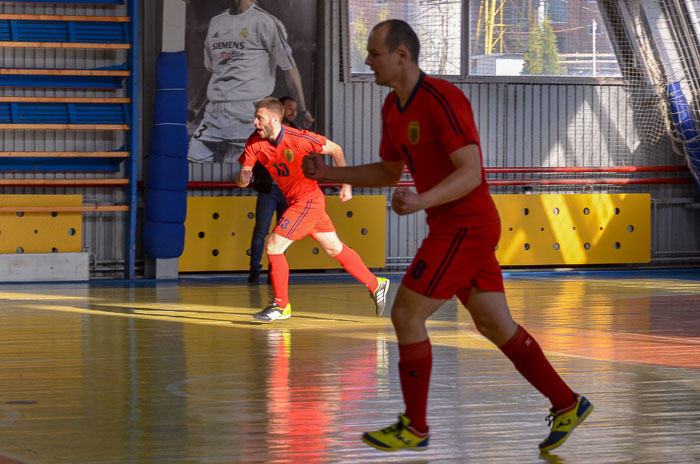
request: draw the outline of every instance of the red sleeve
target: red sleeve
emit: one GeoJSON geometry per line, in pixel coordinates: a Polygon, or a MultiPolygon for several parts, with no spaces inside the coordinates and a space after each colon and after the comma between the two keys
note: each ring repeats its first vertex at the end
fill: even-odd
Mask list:
{"type": "Polygon", "coordinates": [[[246,144],[244,151],[237,160],[244,166],[248,166],[252,168],[257,160],[257,152],[260,151],[256,148],[257,143],[249,139],[246,144]]]}
{"type": "Polygon", "coordinates": [[[324,145],[326,144],[327,138],[324,136],[310,131],[302,130],[300,132],[300,136],[296,139],[302,152],[307,153],[315,152],[320,153],[323,149],[324,145]]]}
{"type": "Polygon", "coordinates": [[[458,88],[455,87],[445,94],[446,98],[443,102],[443,110],[434,112],[436,126],[441,132],[442,144],[448,154],[450,154],[458,149],[473,143],[480,145],[480,142],[470,102],[467,98],[458,88]]]}
{"type": "Polygon", "coordinates": [[[390,162],[399,161],[403,161],[399,152],[394,147],[391,142],[391,133],[389,124],[387,122],[387,116],[389,111],[390,105],[395,104],[395,99],[389,98],[394,94],[390,94],[385,101],[382,110],[382,136],[380,144],[379,154],[382,159],[390,162]]]}

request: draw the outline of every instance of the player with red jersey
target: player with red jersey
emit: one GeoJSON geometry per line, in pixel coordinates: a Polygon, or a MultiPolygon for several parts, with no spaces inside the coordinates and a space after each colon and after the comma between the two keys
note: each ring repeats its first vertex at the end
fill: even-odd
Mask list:
{"type": "Polygon", "coordinates": [[[459,89],[446,81],[426,76],[417,65],[420,44],[415,33],[407,23],[399,20],[388,20],[375,25],[369,37],[367,63],[374,71],[377,84],[391,87],[394,91],[387,96],[382,111],[381,162],[353,167],[329,167],[319,156],[306,157],[303,168],[307,177],[367,187],[394,186],[407,166],[414,180],[417,192],[404,188],[397,189],[392,198],[392,209],[401,215],[426,210],[429,232],[403,279],[390,313],[399,344],[399,375],[406,409],[396,424],[380,430],[364,433],[363,440],[372,447],[389,452],[401,449],[426,450],[429,440],[426,411],[432,361],[432,350],[426,327],[426,320],[455,294],[469,311],[479,332],[495,344],[511,360],[518,371],[551,402],[549,435],[539,446],[544,453],[560,446],[593,409],[592,404],[584,397],[573,392],[555,371],[532,336],[512,319],[505,297],[501,272],[495,253],[500,233],[500,220],[485,179],[479,138],[469,101],[459,89]]]}
{"type": "MultiPolygon", "coordinates": [[[[302,159],[312,152],[331,155],[337,166],[346,165],[341,147],[325,137],[311,132],[281,125],[285,108],[277,99],[269,97],[257,102],[254,123],[257,131],[247,140],[244,152],[239,159],[242,165],[237,180],[239,187],[246,187],[250,182],[255,161],[259,161],[269,172],[283,193],[289,206],[266,241],[266,249],[270,263],[270,276],[275,297],[271,304],[253,316],[257,319],[268,322],[291,317],[291,306],[288,296],[289,267],[283,252],[294,242],[308,235],[317,240],[326,253],[340,262],[347,271],[367,286],[374,301],[377,315],[381,316],[384,311],[389,284],[388,279],[375,276],[364,264],[356,252],[341,242],[325,209],[325,196],[319,187],[317,181],[306,178],[302,170],[302,159]]],[[[349,201],[352,196],[350,185],[342,185],[339,196],[341,201],[349,201]]]]}

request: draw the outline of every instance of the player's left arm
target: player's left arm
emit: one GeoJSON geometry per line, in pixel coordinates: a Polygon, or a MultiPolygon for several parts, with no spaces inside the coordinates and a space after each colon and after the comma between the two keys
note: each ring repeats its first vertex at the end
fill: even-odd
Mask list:
{"type": "Polygon", "coordinates": [[[315,120],[311,113],[308,109],[305,100],[303,90],[301,77],[298,68],[295,66],[287,70],[284,70],[285,80],[292,93],[292,97],[296,100],[298,108],[298,112],[304,116],[304,128],[309,128],[315,120]]]}
{"type": "Polygon", "coordinates": [[[420,194],[406,188],[400,188],[396,190],[392,199],[392,208],[400,215],[408,214],[450,202],[466,195],[479,186],[482,180],[482,171],[479,147],[475,142],[453,151],[449,156],[457,169],[432,188],[420,194]]]}
{"type": "MultiPolygon", "coordinates": [[[[334,142],[326,138],[326,141],[322,148],[321,153],[330,155],[335,165],[339,167],[345,167],[347,164],[342,148],[334,142]]],[[[339,197],[342,202],[349,201],[352,197],[352,189],[350,184],[343,184],[339,193],[339,197]]]]}

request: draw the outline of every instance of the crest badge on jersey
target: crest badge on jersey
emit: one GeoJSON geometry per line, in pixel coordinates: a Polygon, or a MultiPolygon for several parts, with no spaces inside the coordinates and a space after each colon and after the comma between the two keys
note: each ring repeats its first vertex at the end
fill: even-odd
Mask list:
{"type": "Polygon", "coordinates": [[[285,150],[284,153],[285,159],[289,162],[293,162],[294,158],[294,155],[292,150],[285,150]]]}
{"type": "Polygon", "coordinates": [[[248,32],[246,28],[243,28],[240,33],[241,37],[243,38],[247,38],[248,34],[248,32]]]}
{"type": "Polygon", "coordinates": [[[420,138],[420,124],[416,121],[411,121],[408,126],[408,139],[411,144],[415,145],[419,142],[420,138]]]}

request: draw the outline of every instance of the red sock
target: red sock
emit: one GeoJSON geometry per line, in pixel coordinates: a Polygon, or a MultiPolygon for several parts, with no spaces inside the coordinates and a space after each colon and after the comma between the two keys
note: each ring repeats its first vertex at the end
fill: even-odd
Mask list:
{"type": "Polygon", "coordinates": [[[368,269],[358,254],[351,248],[344,244],[343,243],[343,248],[339,254],[333,258],[340,262],[344,269],[368,287],[370,291],[374,292],[377,289],[378,285],[377,277],[368,269]]]}
{"type": "Polygon", "coordinates": [[[275,300],[281,308],[285,308],[287,304],[289,304],[288,292],[289,270],[288,263],[284,254],[278,254],[274,255],[268,255],[270,266],[270,279],[272,283],[275,300]]]}
{"type": "Polygon", "coordinates": [[[404,400],[406,407],[405,416],[410,419],[410,426],[420,433],[424,433],[428,431],[426,420],[426,410],[432,363],[432,351],[430,340],[427,339],[421,342],[403,345],[399,344],[399,353],[400,357],[399,366],[400,379],[404,400]]]}
{"type": "Polygon", "coordinates": [[[553,410],[558,411],[568,407],[576,401],[575,394],[557,373],[547,359],[538,343],[523,327],[519,326],[515,334],[503,345],[499,348],[512,362],[518,372],[540,392],[551,401],[553,410]]]}

